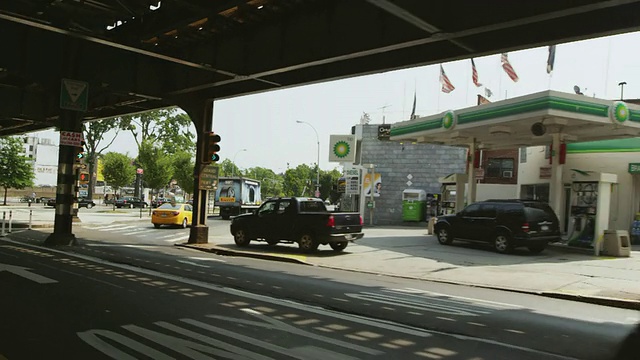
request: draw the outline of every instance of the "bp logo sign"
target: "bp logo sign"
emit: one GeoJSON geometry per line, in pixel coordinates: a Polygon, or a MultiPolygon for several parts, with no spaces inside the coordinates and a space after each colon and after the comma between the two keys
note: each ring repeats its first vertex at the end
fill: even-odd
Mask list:
{"type": "Polygon", "coordinates": [[[353,163],[355,160],[355,149],[356,141],[354,135],[330,135],[329,157],[329,161],[336,162],[346,162],[353,163]]]}
{"type": "Polygon", "coordinates": [[[615,101],[609,108],[609,117],[612,122],[617,124],[621,124],[628,120],[630,116],[629,109],[625,103],[621,101],[615,101]]]}
{"type": "Polygon", "coordinates": [[[442,126],[447,130],[452,130],[455,126],[457,122],[457,117],[454,111],[450,110],[446,112],[445,113],[442,119],[442,126]]]}
{"type": "Polygon", "coordinates": [[[343,141],[338,141],[334,146],[334,147],[333,151],[335,156],[339,158],[345,158],[351,152],[351,148],[349,144],[347,142],[343,141]]]}

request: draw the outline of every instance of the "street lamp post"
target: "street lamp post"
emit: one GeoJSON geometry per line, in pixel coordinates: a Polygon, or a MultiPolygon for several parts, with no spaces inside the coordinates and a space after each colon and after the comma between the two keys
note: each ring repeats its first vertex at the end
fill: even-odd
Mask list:
{"type": "Polygon", "coordinates": [[[241,152],[247,151],[247,149],[239,149],[234,155],[232,163],[233,167],[232,168],[232,178],[235,174],[235,170],[236,166],[235,160],[237,155],[241,152]]]}
{"type": "Polygon", "coordinates": [[[620,86],[621,90],[620,101],[624,100],[624,86],[628,84],[627,83],[623,81],[618,84],[618,86],[620,86]]]}
{"type": "Polygon", "coordinates": [[[316,185],[316,193],[319,198],[320,187],[319,178],[319,173],[320,169],[319,168],[320,150],[320,146],[318,133],[314,126],[309,123],[304,121],[296,120],[296,123],[299,123],[309,125],[314,131],[316,136],[317,142],[317,164],[316,185]]]}

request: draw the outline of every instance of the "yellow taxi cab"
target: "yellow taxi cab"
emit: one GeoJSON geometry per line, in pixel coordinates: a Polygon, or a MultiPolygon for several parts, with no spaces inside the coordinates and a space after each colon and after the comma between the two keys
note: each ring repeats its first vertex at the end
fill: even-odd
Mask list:
{"type": "Polygon", "coordinates": [[[176,203],[164,203],[153,211],[152,214],[151,221],[156,229],[163,225],[177,225],[185,228],[192,223],[192,206],[188,204],[176,203]]]}

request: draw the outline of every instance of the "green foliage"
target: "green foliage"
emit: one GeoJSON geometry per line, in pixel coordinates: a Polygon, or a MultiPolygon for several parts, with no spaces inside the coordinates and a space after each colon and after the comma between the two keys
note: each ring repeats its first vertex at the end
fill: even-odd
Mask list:
{"type": "Polygon", "coordinates": [[[259,167],[255,167],[247,170],[244,175],[245,176],[261,181],[261,195],[263,199],[270,197],[284,196],[283,186],[284,180],[282,176],[275,174],[273,170],[267,168],[259,167]]]}
{"type": "Polygon", "coordinates": [[[238,176],[242,175],[240,170],[231,160],[227,159],[226,159],[219,163],[219,176],[222,177],[229,177],[233,175],[238,176]]]}
{"type": "Polygon", "coordinates": [[[165,186],[169,183],[173,174],[173,159],[166,154],[164,152],[161,148],[156,146],[152,140],[147,139],[140,145],[137,161],[138,165],[144,170],[143,181],[147,187],[156,190],[165,186]]]}
{"type": "Polygon", "coordinates": [[[194,134],[190,131],[191,122],[190,118],[184,113],[175,108],[168,108],[166,109],[154,110],[135,115],[120,117],[120,128],[131,132],[139,149],[144,141],[151,140],[157,144],[168,154],[172,154],[180,151],[195,152],[194,134]]]}
{"type": "Polygon", "coordinates": [[[330,171],[321,170],[320,175],[320,183],[321,199],[329,199],[330,203],[335,203],[340,197],[340,193],[337,192],[337,187],[338,179],[343,175],[338,169],[334,169],[330,171]]]}
{"type": "Polygon", "coordinates": [[[105,181],[116,190],[131,184],[135,178],[136,169],[134,165],[132,165],[132,159],[126,155],[114,152],[108,152],[103,157],[103,170],[105,181]]]}
{"type": "Polygon", "coordinates": [[[114,142],[119,130],[119,124],[120,122],[118,118],[110,118],[101,120],[88,122],[84,123],[84,133],[85,145],[89,167],[89,172],[91,176],[91,181],[89,182],[88,197],[92,199],[95,185],[93,174],[97,172],[97,158],[114,142]],[[100,144],[103,139],[105,134],[115,128],[116,133],[110,142],[103,147],[99,148],[100,144]]]}
{"type": "Polygon", "coordinates": [[[5,192],[4,201],[4,205],[6,205],[6,194],[8,188],[23,189],[27,187],[33,186],[33,181],[35,176],[33,170],[33,166],[27,157],[23,155],[23,143],[20,138],[10,137],[2,137],[0,140],[0,186],[4,188],[5,192]]]}
{"type": "Polygon", "coordinates": [[[173,177],[177,182],[178,186],[180,186],[186,193],[193,194],[194,190],[194,168],[195,164],[191,154],[185,151],[181,151],[173,155],[173,165],[174,173],[173,177]]]}
{"type": "Polygon", "coordinates": [[[304,164],[300,164],[296,168],[287,170],[284,175],[283,191],[285,196],[313,196],[315,189],[313,186],[315,179],[314,167],[304,164]]]}

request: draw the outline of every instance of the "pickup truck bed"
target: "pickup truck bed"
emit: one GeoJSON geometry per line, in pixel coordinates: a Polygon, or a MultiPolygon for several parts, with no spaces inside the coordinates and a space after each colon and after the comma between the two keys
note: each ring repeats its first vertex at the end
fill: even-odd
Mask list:
{"type": "Polygon", "coordinates": [[[341,251],[345,249],[349,242],[362,238],[362,219],[358,213],[332,213],[327,211],[322,200],[314,198],[285,198],[271,199],[261,205],[255,213],[241,215],[233,218],[229,229],[237,246],[247,246],[253,240],[266,242],[271,245],[275,245],[280,242],[289,243],[297,243],[303,252],[313,252],[321,245],[329,245],[336,251],[341,251]]]}

